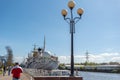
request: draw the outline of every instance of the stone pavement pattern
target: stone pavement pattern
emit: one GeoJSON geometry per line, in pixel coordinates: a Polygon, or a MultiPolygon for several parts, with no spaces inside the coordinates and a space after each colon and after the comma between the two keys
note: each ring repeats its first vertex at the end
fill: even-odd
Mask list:
{"type": "MultiPolygon", "coordinates": [[[[31,76],[25,73],[22,73],[21,76],[21,80],[33,80],[31,76]]],[[[0,80],[12,80],[12,73],[9,77],[6,71],[6,73],[4,77],[1,73],[0,78],[0,80]]]]}

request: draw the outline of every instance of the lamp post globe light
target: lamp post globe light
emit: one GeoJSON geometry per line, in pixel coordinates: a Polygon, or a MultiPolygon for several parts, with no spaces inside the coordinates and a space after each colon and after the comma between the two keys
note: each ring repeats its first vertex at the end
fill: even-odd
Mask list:
{"type": "Polygon", "coordinates": [[[74,42],[73,44],[74,40],[75,26],[76,23],[80,20],[83,13],[83,9],[81,8],[80,7],[77,11],[78,16],[79,15],[78,17],[73,17],[73,12],[72,11],[75,6],[75,2],[72,0],[68,2],[68,6],[70,10],[71,17],[70,18],[66,17],[67,15],[67,10],[63,9],[61,13],[64,18],[64,19],[68,24],[69,22],[70,27],[71,41],[71,72],[70,76],[74,76],[74,48],[73,46],[74,42]]]}

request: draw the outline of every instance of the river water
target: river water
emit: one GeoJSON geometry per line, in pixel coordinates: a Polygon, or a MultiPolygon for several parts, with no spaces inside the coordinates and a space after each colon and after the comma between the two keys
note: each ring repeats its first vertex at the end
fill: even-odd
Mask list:
{"type": "Polygon", "coordinates": [[[111,73],[107,73],[93,72],[85,72],[81,71],[77,73],[82,77],[83,77],[83,80],[120,80],[120,74],[111,73]]]}

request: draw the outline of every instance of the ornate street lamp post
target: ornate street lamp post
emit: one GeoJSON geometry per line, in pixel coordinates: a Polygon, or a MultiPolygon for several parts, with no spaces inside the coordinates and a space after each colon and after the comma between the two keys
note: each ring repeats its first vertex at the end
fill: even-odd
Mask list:
{"type": "Polygon", "coordinates": [[[71,17],[70,18],[66,17],[67,13],[67,10],[63,9],[61,13],[64,18],[65,21],[68,21],[66,22],[70,24],[70,28],[71,40],[71,72],[70,76],[74,76],[74,49],[73,45],[74,39],[73,40],[74,36],[73,38],[75,31],[75,24],[80,20],[83,13],[83,9],[81,8],[78,9],[77,12],[79,16],[80,17],[73,17],[73,12],[72,11],[75,6],[75,2],[72,0],[68,2],[68,6],[70,9],[71,17]]]}

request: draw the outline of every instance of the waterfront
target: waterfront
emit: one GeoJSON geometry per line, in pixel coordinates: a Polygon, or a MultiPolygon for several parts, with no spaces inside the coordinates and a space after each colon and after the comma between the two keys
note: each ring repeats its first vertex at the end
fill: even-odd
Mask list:
{"type": "MultiPolygon", "coordinates": [[[[120,74],[114,73],[109,73],[95,72],[88,72],[82,71],[78,71],[78,76],[83,77],[83,80],[120,80],[120,74]]],[[[25,71],[29,74],[33,76],[47,76],[50,74],[47,74],[47,71],[35,69],[36,70],[32,69],[25,69],[25,71]]],[[[74,74],[76,75],[76,70],[74,74]]],[[[58,71],[59,71],[59,70],[58,69],[58,71]]],[[[49,71],[49,73],[50,73],[50,72],[49,71]]]]}
{"type": "MultiPolygon", "coordinates": [[[[120,74],[110,73],[105,73],[93,72],[89,72],[79,71],[79,73],[78,71],[79,75],[83,77],[83,80],[120,80],[120,74]]],[[[23,72],[21,79],[22,80],[32,80],[30,78],[32,77],[28,77],[28,74],[24,73],[23,72]],[[29,79],[26,79],[27,78],[29,79]]],[[[2,77],[4,76],[0,75],[0,80],[5,80],[10,79],[11,80],[11,76],[8,76],[6,73],[6,76],[2,77]]]]}
{"type": "Polygon", "coordinates": [[[120,80],[120,74],[111,73],[107,73],[93,72],[89,72],[79,71],[79,73],[78,71],[79,75],[83,77],[83,80],[120,80]]]}

